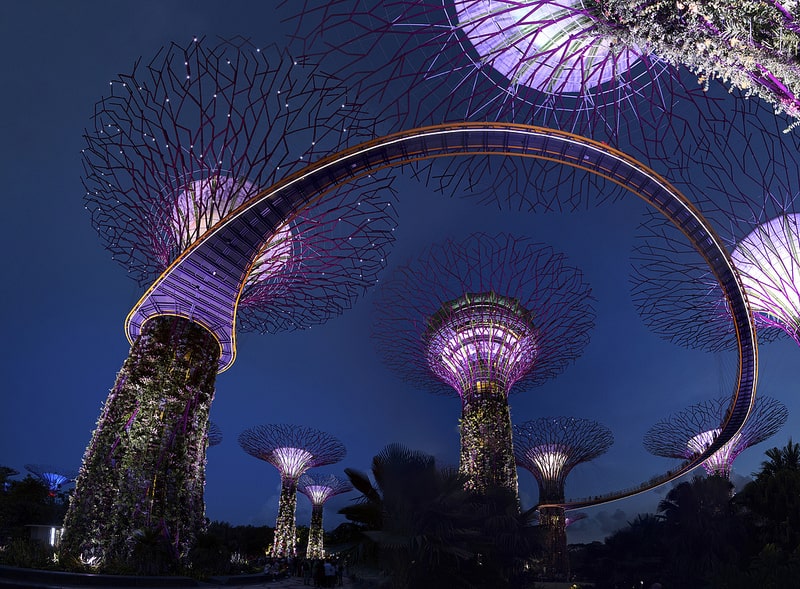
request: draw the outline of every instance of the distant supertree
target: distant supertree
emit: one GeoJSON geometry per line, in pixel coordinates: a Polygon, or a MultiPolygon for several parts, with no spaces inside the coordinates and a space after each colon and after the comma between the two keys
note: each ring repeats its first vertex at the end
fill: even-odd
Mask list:
{"type": "Polygon", "coordinates": [[[324,545],[323,513],[324,503],[333,496],[351,491],[353,487],[349,482],[334,475],[318,475],[314,477],[304,473],[299,479],[297,490],[307,496],[312,504],[312,510],[306,558],[310,560],[325,558],[324,545]]]}
{"type": "MultiPolygon", "coordinates": [[[[644,446],[651,454],[669,458],[686,459],[705,450],[719,433],[719,427],[730,404],[730,398],[719,398],[695,404],[655,424],[644,436],[644,446]]],[[[759,396],[747,421],[738,434],[704,462],[703,466],[709,475],[716,475],[729,478],[734,460],[742,452],[748,448],[767,439],[776,433],[788,419],[788,411],[784,404],[770,397],[759,396]]]]}
{"type": "Polygon", "coordinates": [[[506,234],[494,236],[475,234],[461,242],[449,241],[433,247],[415,262],[399,268],[382,288],[375,305],[376,313],[374,333],[378,350],[385,362],[410,382],[437,394],[458,395],[462,403],[460,470],[466,476],[466,488],[480,492],[493,485],[517,491],[508,394],[541,384],[560,373],[581,354],[588,341],[594,317],[589,286],[584,282],[580,271],[569,265],[564,256],[545,246],[506,234]]]}
{"type": "Polygon", "coordinates": [[[36,464],[24,464],[25,468],[47,485],[51,497],[55,497],[61,489],[63,485],[74,481],[77,476],[77,471],[68,469],[63,469],[52,465],[36,464]]]}
{"type": "Polygon", "coordinates": [[[329,194],[312,208],[291,208],[279,199],[252,205],[249,201],[306,163],[339,148],[372,137],[373,118],[367,117],[340,82],[274,47],[259,48],[239,39],[212,45],[196,38],[185,46],[173,45],[161,50],[150,63],[137,62],[131,74],[121,75],[110,83],[110,95],[98,103],[83,153],[86,206],[106,248],[140,285],[151,285],[125,322],[132,349],[110,393],[86,453],[66,520],[62,551],[82,558],[129,557],[134,530],[156,528],[169,540],[176,558],[184,558],[204,523],[203,485],[208,416],[217,372],[230,366],[235,359],[235,322],[240,328],[269,332],[315,326],[349,308],[354,297],[375,281],[394,227],[390,184],[371,175],[329,194]],[[223,239],[214,237],[233,212],[255,207],[260,218],[223,239]],[[176,287],[167,292],[159,286],[173,280],[176,287]]]}
{"type": "Polygon", "coordinates": [[[223,437],[222,431],[218,425],[215,422],[209,421],[207,433],[207,444],[209,447],[218,445],[222,443],[223,437]]]}
{"type": "Polygon", "coordinates": [[[242,432],[238,439],[240,445],[247,453],[276,467],[281,475],[281,491],[272,552],[273,557],[296,556],[296,525],[295,521],[296,499],[299,478],[310,468],[333,464],[342,460],[346,453],[345,446],[336,438],[326,433],[312,428],[283,424],[257,425],[242,432]]]}
{"type": "MultiPolygon", "coordinates": [[[[560,503],[565,500],[565,484],[568,473],[578,464],[592,460],[605,453],[613,443],[613,436],[610,430],[595,421],[566,417],[546,417],[529,421],[514,427],[515,448],[514,453],[517,465],[527,470],[536,478],[539,489],[539,504],[560,503]]],[[[569,570],[566,535],[566,513],[564,507],[552,506],[539,507],[539,520],[545,531],[545,547],[548,576],[555,578],[567,578],[569,570]]]]}

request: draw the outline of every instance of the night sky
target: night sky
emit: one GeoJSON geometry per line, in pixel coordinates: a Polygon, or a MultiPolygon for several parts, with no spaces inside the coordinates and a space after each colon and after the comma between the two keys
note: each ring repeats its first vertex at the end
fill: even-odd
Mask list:
{"type": "MultiPolygon", "coordinates": [[[[3,4],[0,27],[3,61],[0,140],[4,200],[2,317],[3,345],[0,378],[0,463],[23,472],[25,463],[47,463],[77,470],[106,396],[129,350],[122,323],[143,292],[101,246],[83,205],[81,150],[94,105],[118,73],[128,73],[139,56],[148,61],[161,47],[175,41],[182,45],[195,36],[249,36],[254,43],[286,42],[273,2],[150,1],[135,2],[15,2],[3,4]]],[[[512,419],[517,423],[542,416],[563,415],[596,419],[613,430],[617,442],[605,456],[576,468],[567,480],[567,498],[593,495],[638,484],[677,463],[649,455],[642,446],[642,436],[656,421],[699,401],[731,392],[737,363],[733,353],[712,354],[680,348],[649,333],[636,313],[629,292],[630,254],[645,205],[634,197],[579,213],[534,215],[482,206],[467,200],[438,195],[412,179],[398,179],[400,221],[387,273],[442,238],[462,239],[473,232],[510,232],[549,244],[582,270],[593,291],[598,318],[585,353],[560,376],[540,387],[510,396],[512,419]]],[[[341,474],[345,466],[368,471],[372,457],[388,443],[399,442],[434,455],[443,464],[457,464],[459,401],[416,390],[381,365],[370,338],[374,291],[361,298],[348,313],[310,331],[270,335],[240,333],[235,366],[219,376],[211,418],[223,430],[223,443],[208,450],[206,495],[207,517],[236,524],[275,525],[280,479],[275,468],[246,454],[235,441],[240,431],[260,423],[293,423],[321,429],[343,440],[349,453],[342,463],[310,472],[341,474]]],[[[760,347],[760,391],[786,403],[791,413],[787,425],[774,437],[745,452],[734,464],[735,482],[758,469],[765,449],[800,438],[800,404],[796,392],[798,349],[789,339],[760,347]]],[[[571,542],[600,539],[641,512],[653,511],[665,488],[630,499],[585,510],[589,517],[568,529],[571,542]]],[[[324,526],[330,530],[343,520],[335,511],[356,496],[351,492],[328,501],[324,526]]],[[[520,469],[520,494],[524,508],[536,504],[537,492],[533,476],[520,469]]],[[[297,524],[308,525],[310,501],[298,498],[297,524]]]]}

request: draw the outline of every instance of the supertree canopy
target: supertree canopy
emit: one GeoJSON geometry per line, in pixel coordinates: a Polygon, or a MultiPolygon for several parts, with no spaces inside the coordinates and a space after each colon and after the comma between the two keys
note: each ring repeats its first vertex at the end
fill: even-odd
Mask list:
{"type": "Polygon", "coordinates": [[[312,476],[305,474],[299,478],[297,490],[307,496],[312,504],[312,510],[306,558],[310,560],[325,558],[324,545],[323,512],[324,505],[327,500],[334,496],[351,491],[353,487],[349,482],[333,474],[312,476]]]}
{"type": "Polygon", "coordinates": [[[235,321],[240,328],[269,332],[317,325],[348,308],[356,296],[375,281],[395,226],[390,182],[369,174],[329,193],[314,205],[290,211],[281,203],[249,201],[293,171],[330,152],[371,137],[374,124],[340,81],[274,47],[258,48],[241,39],[212,45],[196,38],[185,46],[171,45],[110,83],[109,95],[98,103],[83,153],[86,206],[106,248],[140,285],[152,284],[125,322],[132,349],[106,402],[86,454],[66,520],[62,551],[83,559],[129,558],[137,530],[156,529],[173,545],[175,559],[184,557],[204,523],[203,491],[209,410],[217,372],[230,366],[235,358],[235,321]],[[233,213],[256,205],[266,221],[257,232],[250,225],[225,242],[210,239],[233,213]],[[166,294],[154,288],[165,276],[176,277],[180,287],[166,294]],[[204,258],[177,269],[179,259],[199,250],[204,258]],[[220,309],[231,310],[220,325],[220,309]]]}
{"type": "Polygon", "coordinates": [[[247,453],[276,467],[281,475],[281,490],[272,553],[273,557],[296,556],[295,511],[299,477],[309,468],[333,464],[342,460],[347,452],[344,446],[337,438],[313,428],[283,424],[256,425],[242,432],[238,439],[240,445],[247,453]]]}
{"type": "MultiPolygon", "coordinates": [[[[568,474],[577,465],[594,459],[605,453],[613,443],[613,435],[609,429],[594,421],[586,419],[563,417],[546,417],[529,421],[514,427],[514,454],[517,465],[527,470],[536,478],[539,489],[539,504],[564,502],[565,483],[568,474]]],[[[545,531],[545,548],[548,576],[555,578],[567,578],[569,570],[566,533],[567,519],[565,508],[557,506],[541,506],[539,510],[539,520],[545,531]]]]}
{"type": "Polygon", "coordinates": [[[460,471],[465,475],[467,489],[482,491],[493,485],[518,490],[507,394],[540,384],[564,370],[585,348],[594,319],[590,290],[579,270],[569,265],[563,255],[529,240],[504,234],[494,236],[476,234],[460,242],[449,241],[433,247],[417,261],[397,269],[378,295],[374,333],[378,350],[388,365],[414,384],[438,394],[458,395],[462,402],[460,471]]]}
{"type": "Polygon", "coordinates": [[[733,261],[741,275],[754,313],[766,324],[782,329],[800,345],[800,260],[800,231],[798,227],[800,213],[784,212],[773,218],[755,226],[752,232],[737,243],[731,254],[733,261]]]}
{"type": "MultiPolygon", "coordinates": [[[[762,135],[748,131],[749,120],[765,118],[758,109],[744,109],[737,113],[735,126],[709,121],[704,126],[708,141],[698,152],[689,188],[704,216],[714,223],[727,245],[754,313],[760,342],[766,343],[787,335],[800,343],[800,296],[797,278],[800,267],[800,236],[796,196],[800,191],[797,169],[800,164],[800,141],[796,132],[782,136],[774,125],[772,134],[762,135]]],[[[682,345],[714,351],[733,349],[737,344],[725,297],[684,235],[666,224],[656,215],[648,213],[638,232],[633,258],[632,290],[634,302],[647,325],[663,337],[682,345]]]]}
{"type": "Polygon", "coordinates": [[[626,43],[604,23],[612,22],[597,5],[576,0],[394,0],[371,5],[353,0],[306,0],[297,25],[296,35],[303,43],[305,54],[335,53],[347,74],[362,81],[364,95],[386,106],[387,112],[398,119],[400,127],[454,120],[500,120],[547,125],[608,141],[659,152],[664,133],[677,132],[673,139],[691,131],[691,125],[672,120],[675,101],[705,102],[706,98],[695,82],[687,88],[667,63],[634,42],[626,43]],[[365,67],[371,53],[383,61],[382,66],[365,67]],[[413,99],[418,91],[426,100],[413,99]],[[646,139],[647,146],[632,139],[646,139]]]}
{"type": "MultiPolygon", "coordinates": [[[[769,101],[770,110],[782,111],[783,130],[800,116],[798,97],[797,27],[789,10],[777,3],[760,0],[697,2],[605,0],[391,0],[374,4],[354,0],[306,0],[299,11],[295,2],[285,2],[297,13],[295,37],[306,55],[336,55],[337,72],[361,84],[360,96],[376,104],[397,123],[395,129],[458,120],[493,120],[541,125],[561,129],[609,143],[658,169],[658,163],[674,177],[705,139],[699,123],[704,119],[730,121],[731,106],[756,93],[769,101]],[[710,84],[710,78],[721,78],[733,93],[727,94],[724,84],[710,84]]],[[[474,158],[432,167],[443,191],[468,194],[512,208],[539,210],[568,209],[592,203],[597,193],[591,179],[536,163],[488,158],[474,158]],[[551,185],[561,187],[558,199],[549,198],[548,191],[525,191],[523,179],[540,181],[544,169],[551,185]]],[[[603,200],[615,200],[619,193],[604,191],[603,200]]]]}
{"type": "Polygon", "coordinates": [[[74,481],[77,476],[77,472],[73,470],[63,469],[52,465],[34,464],[25,464],[25,469],[34,475],[47,485],[51,497],[54,497],[64,484],[74,481]]]}
{"type": "MultiPolygon", "coordinates": [[[[719,427],[731,401],[725,397],[695,404],[657,423],[644,436],[644,446],[651,454],[671,458],[686,459],[705,450],[719,433],[719,427]]],[[[709,474],[729,478],[734,460],[744,450],[771,437],[784,425],[788,417],[788,411],[784,404],[770,397],[758,396],[750,416],[741,430],[719,450],[702,464],[709,474]]]]}

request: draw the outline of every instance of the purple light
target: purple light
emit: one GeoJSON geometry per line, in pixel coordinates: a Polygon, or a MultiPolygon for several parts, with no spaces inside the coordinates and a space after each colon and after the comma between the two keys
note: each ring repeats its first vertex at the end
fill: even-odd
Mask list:
{"type": "MultiPolygon", "coordinates": [[[[742,433],[738,433],[703,463],[703,466],[709,474],[721,474],[729,476],[733,462],[738,455],[746,448],[748,444],[742,443],[742,433]]],[[[692,455],[701,453],[710,446],[719,434],[721,430],[718,428],[703,432],[689,439],[687,443],[687,458],[692,455]]]]}
{"type": "Polygon", "coordinates": [[[304,488],[304,492],[309,498],[313,504],[322,504],[330,497],[332,490],[331,486],[321,485],[309,485],[304,488]]]}
{"type": "MultiPolygon", "coordinates": [[[[172,228],[175,234],[174,238],[179,251],[183,251],[203,236],[223,218],[259,192],[258,188],[248,181],[224,176],[216,176],[191,182],[178,191],[172,218],[172,228]]],[[[245,289],[280,274],[292,258],[295,239],[287,222],[278,228],[265,244],[253,264],[245,283],[245,289]]],[[[162,261],[166,267],[171,260],[166,259],[162,261]]]]}
{"type": "Polygon", "coordinates": [[[285,478],[296,479],[309,468],[314,458],[313,454],[302,448],[284,447],[273,449],[269,462],[276,466],[285,478]]]}
{"type": "Polygon", "coordinates": [[[566,466],[569,455],[568,449],[558,444],[546,444],[528,449],[524,452],[531,465],[537,469],[540,477],[546,480],[555,480],[561,476],[566,466]]]}
{"type": "MultiPolygon", "coordinates": [[[[645,448],[654,455],[679,459],[691,459],[707,451],[710,445],[717,440],[721,432],[720,426],[729,412],[730,400],[723,397],[695,404],[660,421],[648,430],[643,441],[645,448]]],[[[749,417],[738,432],[702,463],[707,473],[729,478],[734,460],[746,449],[774,435],[787,420],[788,412],[785,405],[773,398],[761,395],[756,399],[749,417]]]]}
{"type": "Polygon", "coordinates": [[[800,345],[800,230],[798,226],[799,213],[787,213],[778,216],[758,226],[736,245],[731,255],[733,261],[739,271],[753,311],[766,323],[781,328],[800,345]]]}
{"type": "Polygon", "coordinates": [[[509,388],[530,370],[537,356],[536,332],[529,313],[514,299],[490,293],[466,294],[461,298],[445,303],[429,322],[429,329],[425,336],[427,340],[427,362],[432,372],[441,380],[456,389],[462,397],[469,390],[480,390],[492,384],[499,385],[506,394],[509,388]]]}
{"type": "Polygon", "coordinates": [[[589,16],[581,0],[569,0],[541,2],[524,2],[505,0],[456,0],[454,4],[458,25],[480,57],[481,63],[487,63],[514,85],[519,85],[548,93],[580,93],[610,81],[623,71],[629,70],[638,59],[638,52],[633,48],[618,50],[612,49],[615,40],[597,32],[597,22],[589,16]]]}

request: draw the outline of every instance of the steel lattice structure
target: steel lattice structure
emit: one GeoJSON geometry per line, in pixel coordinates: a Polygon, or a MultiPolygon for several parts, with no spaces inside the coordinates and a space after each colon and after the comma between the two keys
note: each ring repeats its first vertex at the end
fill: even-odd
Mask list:
{"type": "MultiPolygon", "coordinates": [[[[657,423],[645,434],[643,442],[646,449],[654,455],[670,458],[685,459],[704,451],[719,433],[719,425],[727,408],[727,398],[718,398],[695,404],[657,423]]],[[[746,449],[771,437],[784,425],[788,418],[788,410],[784,404],[771,397],[759,396],[756,400],[753,411],[742,429],[720,449],[702,463],[708,474],[729,478],[733,464],[737,456],[746,449]]]]}
{"type": "Polygon", "coordinates": [[[239,228],[234,237],[203,251],[204,263],[174,268],[178,259],[209,239],[226,218],[255,206],[250,201],[260,192],[322,155],[373,136],[374,119],[365,113],[340,81],[274,47],[259,48],[241,39],[211,45],[197,38],[184,46],[174,44],[161,50],[149,63],[138,62],[130,73],[111,81],[108,95],[95,106],[94,127],[86,133],[83,153],[86,206],[105,246],[137,282],[151,286],[125,322],[132,349],[112,389],[86,453],[66,522],[61,551],[84,559],[127,558],[131,548],[126,541],[136,529],[156,528],[168,539],[178,560],[186,556],[195,536],[205,525],[203,496],[207,426],[216,373],[235,361],[235,326],[267,332],[317,325],[348,308],[355,297],[376,280],[395,226],[390,182],[370,174],[328,192],[323,204],[314,199],[279,213],[280,203],[261,203],[255,211],[269,219],[260,225],[239,228]],[[153,286],[168,274],[179,284],[172,292],[153,294],[153,286]]]}
{"type": "Polygon", "coordinates": [[[52,465],[38,464],[24,464],[25,469],[34,475],[47,485],[50,495],[54,497],[64,484],[74,481],[78,475],[77,471],[67,469],[63,469],[52,465]]]}
{"type": "Polygon", "coordinates": [[[398,128],[456,120],[492,120],[546,125],[608,141],[614,145],[635,146],[634,137],[648,141],[642,148],[659,153],[666,132],[672,140],[692,131],[686,119],[679,124],[671,105],[683,99],[697,104],[708,99],[694,83],[685,85],[667,63],[633,44],[621,45],[618,35],[610,34],[591,7],[577,1],[527,0],[392,0],[373,5],[352,0],[306,0],[298,20],[296,36],[303,44],[306,55],[334,53],[342,70],[362,81],[364,96],[380,104],[398,121],[398,128]],[[377,47],[379,63],[368,54],[377,47]],[[418,92],[426,100],[415,100],[418,92]]]}
{"type": "MultiPolygon", "coordinates": [[[[763,111],[752,104],[736,113],[737,125],[709,120],[704,126],[707,142],[696,154],[697,164],[690,180],[701,211],[716,225],[730,252],[753,309],[760,342],[766,343],[788,335],[800,344],[800,289],[797,278],[800,274],[800,231],[798,225],[800,182],[796,171],[800,163],[800,138],[797,133],[783,134],[773,120],[771,133],[762,135],[751,131],[754,126],[769,123],[763,111]]],[[[657,215],[648,212],[639,229],[633,259],[632,289],[634,302],[648,327],[666,339],[685,346],[717,351],[736,348],[737,343],[725,296],[686,237],[657,215]]]]}
{"type": "MultiPolygon", "coordinates": [[[[652,166],[662,161],[673,178],[705,139],[700,129],[702,120],[729,120],[732,107],[755,92],[765,96],[772,106],[792,114],[782,117],[784,130],[797,114],[796,85],[781,86],[800,72],[784,42],[781,49],[758,47],[748,36],[755,26],[767,40],[798,38],[779,6],[755,0],[737,0],[732,10],[728,0],[701,3],[710,10],[709,20],[662,0],[632,3],[628,0],[396,0],[372,4],[353,0],[306,0],[297,17],[295,37],[305,53],[317,56],[334,54],[333,70],[361,83],[360,94],[397,122],[391,130],[461,120],[492,120],[549,126],[591,137],[631,153],[652,166]],[[721,77],[738,89],[729,97],[720,84],[709,87],[708,78],[721,77]]],[[[454,193],[473,192],[481,199],[524,210],[569,209],[586,206],[590,178],[564,175],[552,184],[562,187],[558,199],[546,192],[524,191],[521,179],[541,181],[543,164],[475,158],[430,171],[443,190],[454,193]]],[[[604,199],[614,200],[620,194],[604,192],[604,199]]]]}
{"type": "MultiPolygon", "coordinates": [[[[335,50],[352,59],[367,39],[377,47],[383,41],[390,76],[406,81],[444,79],[451,90],[446,100],[458,108],[458,116],[479,114],[486,118],[550,111],[553,120],[580,126],[580,115],[598,108],[593,126],[621,127],[613,115],[619,115],[618,103],[650,103],[663,109],[671,107],[670,96],[657,82],[665,77],[666,64],[688,67],[707,89],[710,79],[720,79],[733,88],[763,97],[777,110],[796,118],[800,113],[800,69],[797,62],[800,28],[791,12],[791,4],[753,0],[710,0],[701,4],[650,0],[634,3],[627,0],[394,0],[375,6],[349,0],[332,1],[306,0],[297,35],[309,39],[302,20],[311,21],[317,26],[311,29],[324,41],[320,50],[335,50]]],[[[312,37],[311,48],[319,42],[312,37]]]]}
{"type": "Polygon", "coordinates": [[[398,268],[383,286],[376,302],[374,335],[378,350],[387,365],[414,384],[435,393],[459,396],[462,402],[460,471],[467,477],[466,487],[480,492],[495,484],[516,491],[517,481],[513,458],[511,424],[507,394],[541,384],[560,373],[581,354],[588,341],[594,318],[590,287],[584,282],[581,272],[567,262],[566,257],[546,246],[506,234],[491,236],[477,233],[460,242],[450,241],[432,248],[414,262],[398,268]]]}
{"type": "MultiPolygon", "coordinates": [[[[613,435],[608,428],[592,420],[567,417],[546,417],[525,422],[514,427],[514,455],[518,466],[527,470],[536,478],[539,489],[539,504],[560,503],[564,501],[565,483],[569,472],[577,465],[594,459],[605,453],[613,443],[613,435]]],[[[567,520],[565,508],[558,506],[547,505],[539,507],[539,520],[545,531],[548,575],[554,578],[568,578],[569,569],[566,533],[567,520]]]]}
{"type": "Polygon", "coordinates": [[[312,476],[307,473],[299,477],[297,491],[307,496],[312,504],[311,523],[310,521],[306,558],[310,560],[325,558],[324,544],[323,511],[325,502],[332,497],[351,491],[353,487],[348,481],[332,474],[312,476]]]}
{"type": "Polygon", "coordinates": [[[299,478],[307,469],[337,463],[343,459],[346,453],[345,446],[336,438],[324,432],[308,427],[284,424],[269,424],[255,426],[244,431],[238,437],[239,445],[250,455],[271,464],[277,468],[281,477],[281,491],[273,545],[271,553],[273,557],[296,556],[296,525],[295,518],[296,502],[299,478]]]}

